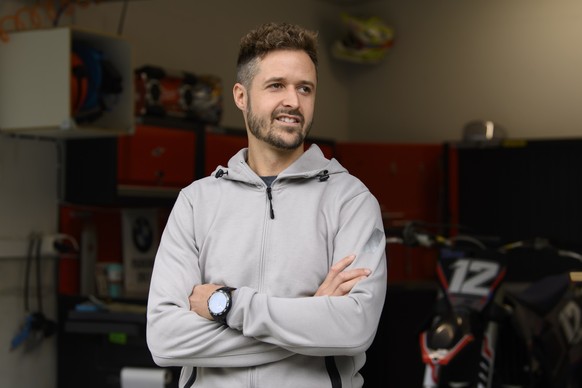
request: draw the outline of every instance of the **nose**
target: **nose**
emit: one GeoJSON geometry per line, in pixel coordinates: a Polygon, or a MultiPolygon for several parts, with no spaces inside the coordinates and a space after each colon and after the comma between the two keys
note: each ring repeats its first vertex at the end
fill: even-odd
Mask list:
{"type": "Polygon", "coordinates": [[[298,93],[295,89],[289,88],[286,92],[283,100],[283,104],[284,106],[293,107],[295,108],[299,106],[299,98],[298,93]]]}

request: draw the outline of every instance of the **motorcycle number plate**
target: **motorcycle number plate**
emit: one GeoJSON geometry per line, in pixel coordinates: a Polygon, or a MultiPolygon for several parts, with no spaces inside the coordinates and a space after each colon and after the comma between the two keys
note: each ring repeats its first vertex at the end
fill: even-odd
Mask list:
{"type": "Polygon", "coordinates": [[[437,271],[440,283],[448,298],[453,306],[464,305],[468,305],[475,310],[481,311],[491,298],[501,281],[505,273],[505,267],[502,261],[498,260],[493,257],[475,257],[462,254],[452,254],[441,254],[437,271]]]}

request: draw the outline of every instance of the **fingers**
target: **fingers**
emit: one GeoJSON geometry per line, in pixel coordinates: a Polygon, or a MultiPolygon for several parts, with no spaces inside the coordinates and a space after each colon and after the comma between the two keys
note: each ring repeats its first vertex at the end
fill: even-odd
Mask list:
{"type": "Polygon", "coordinates": [[[207,319],[212,319],[208,311],[207,302],[210,296],[216,289],[220,287],[219,285],[211,284],[201,284],[193,287],[192,292],[189,297],[190,310],[207,319]]]}
{"type": "Polygon", "coordinates": [[[320,286],[314,296],[340,296],[349,293],[356,283],[369,275],[371,271],[365,268],[346,269],[355,259],[355,255],[350,255],[335,263],[330,269],[324,281],[320,286]]]}
{"type": "MultiPolygon", "coordinates": [[[[320,287],[320,289],[326,289],[332,286],[332,284],[335,280],[337,282],[337,276],[355,260],[355,255],[351,255],[344,258],[336,263],[332,265],[326,277],[320,287]]],[[[336,285],[337,288],[337,283],[336,285]]]]}
{"type": "Polygon", "coordinates": [[[370,270],[363,268],[356,268],[358,269],[346,270],[338,275],[332,283],[336,286],[333,288],[332,295],[335,296],[339,296],[344,295],[350,292],[357,282],[365,278],[370,274],[370,270]]]}
{"type": "Polygon", "coordinates": [[[354,255],[349,255],[336,263],[332,265],[331,269],[330,267],[330,272],[334,272],[338,273],[342,271],[346,268],[354,261],[356,256],[354,255]]]}
{"type": "Polygon", "coordinates": [[[367,277],[367,275],[363,276],[359,276],[352,279],[346,282],[340,284],[336,289],[332,295],[333,296],[342,296],[347,294],[350,292],[357,282],[367,277]]]}

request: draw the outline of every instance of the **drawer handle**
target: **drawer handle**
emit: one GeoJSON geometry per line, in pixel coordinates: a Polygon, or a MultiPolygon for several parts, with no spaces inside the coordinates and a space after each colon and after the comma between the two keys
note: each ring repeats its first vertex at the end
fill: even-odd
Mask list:
{"type": "Polygon", "coordinates": [[[166,149],[163,147],[155,147],[151,152],[152,156],[156,157],[160,157],[165,153],[166,149]]]}

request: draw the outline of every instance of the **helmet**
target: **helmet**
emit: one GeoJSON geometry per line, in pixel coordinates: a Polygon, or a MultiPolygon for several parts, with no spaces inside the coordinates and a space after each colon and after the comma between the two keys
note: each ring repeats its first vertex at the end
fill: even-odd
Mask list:
{"type": "Polygon", "coordinates": [[[393,29],[386,25],[378,17],[362,18],[355,17],[343,12],[342,17],[343,24],[348,28],[347,34],[342,39],[335,42],[332,48],[332,53],[336,58],[353,62],[362,63],[377,63],[381,61],[388,50],[393,44],[394,33],[393,29]]]}

